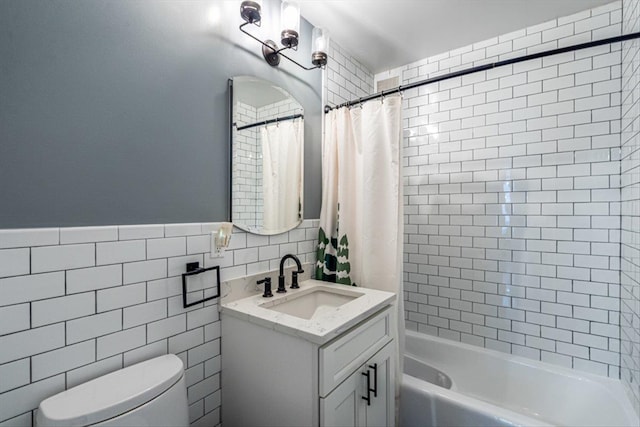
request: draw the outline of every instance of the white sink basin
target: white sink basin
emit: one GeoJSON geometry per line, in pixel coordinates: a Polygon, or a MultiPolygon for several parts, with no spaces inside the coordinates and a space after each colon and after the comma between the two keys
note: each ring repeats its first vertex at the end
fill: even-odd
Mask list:
{"type": "Polygon", "coordinates": [[[260,305],[260,307],[265,308],[304,319],[309,319],[326,314],[347,303],[365,294],[345,289],[313,288],[306,291],[294,294],[289,297],[267,302],[260,305]]]}
{"type": "Polygon", "coordinates": [[[300,282],[300,289],[290,289],[284,294],[275,293],[273,298],[264,298],[261,291],[251,296],[221,304],[223,317],[231,316],[294,336],[299,337],[316,344],[323,345],[394,301],[395,294],[374,289],[341,285],[310,279],[300,282]]]}

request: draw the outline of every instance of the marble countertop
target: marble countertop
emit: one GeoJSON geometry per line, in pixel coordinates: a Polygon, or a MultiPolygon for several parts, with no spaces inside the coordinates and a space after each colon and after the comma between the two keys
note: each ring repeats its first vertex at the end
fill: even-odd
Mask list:
{"type": "Polygon", "coordinates": [[[341,285],[310,279],[300,283],[300,289],[287,289],[287,293],[281,294],[274,293],[274,298],[265,298],[260,295],[256,295],[230,302],[221,304],[221,312],[253,323],[291,335],[299,337],[319,345],[323,345],[393,302],[396,298],[394,293],[365,288],[341,285]],[[362,295],[336,308],[322,310],[310,319],[305,319],[266,308],[266,306],[274,306],[280,302],[294,299],[298,296],[311,292],[315,288],[323,288],[347,294],[357,293],[362,295]]]}

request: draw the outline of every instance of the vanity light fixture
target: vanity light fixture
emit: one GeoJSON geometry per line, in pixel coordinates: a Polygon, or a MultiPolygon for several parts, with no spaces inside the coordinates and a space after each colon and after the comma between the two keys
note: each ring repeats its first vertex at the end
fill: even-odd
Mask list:
{"type": "Polygon", "coordinates": [[[283,0],[281,6],[281,26],[282,24],[281,38],[282,48],[279,48],[277,44],[272,40],[267,40],[263,41],[246,31],[244,27],[251,24],[261,26],[261,0],[245,0],[241,3],[240,14],[244,22],[238,29],[252,38],[262,44],[262,50],[263,56],[269,65],[274,66],[279,66],[281,56],[306,70],[311,70],[325,67],[328,59],[327,55],[329,39],[327,31],[320,28],[314,28],[312,35],[312,67],[306,67],[284,54],[283,51],[287,49],[297,50],[299,39],[300,16],[299,7],[296,1],[292,0],[283,0]]]}
{"type": "Polygon", "coordinates": [[[327,62],[327,56],[329,35],[327,30],[319,27],[314,27],[312,34],[312,64],[318,67],[324,67],[327,62]]]}
{"type": "Polygon", "coordinates": [[[282,28],[281,37],[281,42],[283,46],[297,50],[299,34],[300,20],[300,13],[298,4],[293,1],[284,0],[281,4],[281,24],[282,28]]]}

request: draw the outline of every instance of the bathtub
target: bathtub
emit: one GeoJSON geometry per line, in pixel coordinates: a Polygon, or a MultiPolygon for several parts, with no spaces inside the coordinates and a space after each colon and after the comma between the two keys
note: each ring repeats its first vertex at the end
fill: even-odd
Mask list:
{"type": "Polygon", "coordinates": [[[414,332],[407,331],[406,336],[403,374],[400,399],[400,427],[457,426],[620,426],[638,427],[640,422],[619,381],[582,373],[548,364],[414,332]]]}

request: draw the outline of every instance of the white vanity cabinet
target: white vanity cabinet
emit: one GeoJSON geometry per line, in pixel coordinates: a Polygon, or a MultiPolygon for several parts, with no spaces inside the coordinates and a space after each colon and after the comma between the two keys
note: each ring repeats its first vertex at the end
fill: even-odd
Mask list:
{"type": "Polygon", "coordinates": [[[390,306],[386,305],[329,341],[322,344],[273,329],[272,325],[260,325],[253,319],[246,319],[222,313],[222,409],[223,423],[226,427],[245,426],[393,426],[395,418],[395,326],[390,306]],[[367,376],[362,374],[369,374],[369,390],[367,390],[367,376]],[[369,397],[369,403],[362,397],[369,397]]]}
{"type": "Polygon", "coordinates": [[[393,349],[390,309],[386,309],[351,331],[319,349],[320,375],[320,422],[322,426],[392,426],[394,419],[394,375],[395,357],[393,349]]]}
{"type": "Polygon", "coordinates": [[[395,363],[393,342],[389,342],[379,352],[361,366],[342,383],[324,398],[320,398],[320,425],[330,427],[357,426],[394,426],[394,407],[395,391],[394,380],[395,374],[394,369],[395,363]]]}

